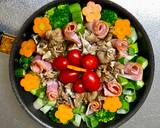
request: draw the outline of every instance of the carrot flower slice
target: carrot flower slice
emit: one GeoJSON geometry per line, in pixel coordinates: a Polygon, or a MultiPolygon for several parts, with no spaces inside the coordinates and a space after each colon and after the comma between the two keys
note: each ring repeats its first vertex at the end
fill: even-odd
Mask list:
{"type": "Polygon", "coordinates": [[[65,104],[60,104],[58,107],[58,109],[55,113],[55,117],[59,119],[61,123],[65,124],[70,120],[73,118],[73,114],[72,109],[71,107],[65,104]]]}
{"type": "Polygon", "coordinates": [[[89,1],[87,4],[87,6],[82,9],[82,12],[83,14],[86,18],[87,22],[92,22],[100,19],[101,17],[101,12],[102,8],[99,4],[95,4],[93,1],[89,1]]]}
{"type": "Polygon", "coordinates": [[[34,41],[35,40],[30,39],[30,40],[22,42],[20,52],[19,50],[20,55],[24,55],[26,57],[30,57],[36,49],[36,45],[34,41]]]}
{"type": "Polygon", "coordinates": [[[103,107],[106,111],[107,110],[111,112],[115,112],[120,108],[122,107],[122,104],[119,98],[120,97],[106,97],[104,101],[103,107]]]}
{"type": "Polygon", "coordinates": [[[24,87],[25,92],[26,91],[29,91],[39,88],[40,80],[40,79],[37,75],[29,73],[27,74],[26,74],[24,78],[20,81],[20,85],[23,87],[24,87]]]}
{"type": "Polygon", "coordinates": [[[34,31],[36,33],[41,37],[43,37],[47,31],[52,29],[51,25],[50,24],[49,19],[46,17],[36,17],[34,20],[33,32],[34,31]]]}
{"type": "Polygon", "coordinates": [[[124,39],[125,37],[130,35],[131,34],[131,30],[130,21],[127,19],[118,19],[115,23],[113,34],[117,36],[118,39],[124,39]]]}

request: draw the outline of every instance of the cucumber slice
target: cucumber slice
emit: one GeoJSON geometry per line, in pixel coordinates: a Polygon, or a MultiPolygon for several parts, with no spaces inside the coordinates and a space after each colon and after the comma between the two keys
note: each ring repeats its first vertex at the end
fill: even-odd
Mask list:
{"type": "Polygon", "coordinates": [[[136,31],[134,27],[131,27],[131,33],[128,38],[130,39],[133,44],[137,39],[138,37],[136,31]]]}
{"type": "Polygon", "coordinates": [[[76,32],[79,33],[83,34],[85,31],[85,26],[84,28],[83,24],[78,24],[76,32]]]}
{"type": "Polygon", "coordinates": [[[127,95],[125,96],[125,100],[129,103],[134,102],[136,98],[136,93],[133,95],[127,95]]]}
{"type": "Polygon", "coordinates": [[[117,114],[127,114],[129,111],[129,103],[124,100],[122,102],[122,107],[121,108],[117,110],[117,114]]]}
{"type": "Polygon", "coordinates": [[[36,110],[38,110],[43,107],[46,103],[43,99],[39,98],[38,98],[34,101],[33,106],[36,110]]]}
{"type": "Polygon", "coordinates": [[[41,108],[40,107],[40,111],[42,111],[45,115],[50,109],[51,111],[51,109],[56,103],[56,101],[49,101],[48,103],[41,108]]]}
{"type": "Polygon", "coordinates": [[[24,77],[26,73],[26,71],[22,68],[18,68],[17,70],[16,68],[15,75],[17,77],[24,77]]]}
{"type": "Polygon", "coordinates": [[[141,89],[144,85],[144,83],[141,79],[140,81],[136,81],[136,82],[135,86],[136,84],[135,89],[137,90],[141,89]]]}
{"type": "Polygon", "coordinates": [[[148,60],[141,56],[137,58],[136,63],[137,61],[140,65],[141,63],[142,68],[145,69],[148,65],[148,60]]]}
{"type": "Polygon", "coordinates": [[[134,49],[134,52],[135,54],[138,53],[138,44],[136,43],[132,44],[130,44],[129,47],[130,48],[134,49]]]}
{"type": "Polygon", "coordinates": [[[129,82],[128,84],[124,86],[123,93],[125,95],[133,95],[137,92],[135,92],[135,87],[133,83],[129,82]]]}
{"type": "Polygon", "coordinates": [[[83,23],[83,16],[81,12],[81,7],[79,3],[75,3],[75,4],[70,5],[70,11],[72,15],[72,20],[77,23],[83,23]]]}
{"type": "Polygon", "coordinates": [[[77,114],[75,114],[74,120],[71,122],[77,127],[79,127],[81,123],[82,118],[81,115],[77,114]]]}
{"type": "Polygon", "coordinates": [[[128,80],[126,78],[119,76],[118,75],[117,81],[123,86],[127,84],[128,84],[128,80]]]}

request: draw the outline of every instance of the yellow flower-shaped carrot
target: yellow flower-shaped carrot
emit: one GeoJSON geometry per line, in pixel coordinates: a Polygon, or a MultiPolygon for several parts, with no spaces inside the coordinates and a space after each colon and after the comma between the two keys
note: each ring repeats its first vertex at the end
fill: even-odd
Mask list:
{"type": "Polygon", "coordinates": [[[40,79],[37,75],[29,73],[27,74],[26,74],[24,78],[20,81],[20,84],[23,88],[24,86],[24,90],[26,91],[29,91],[39,88],[40,83],[40,79]]]}
{"type": "Polygon", "coordinates": [[[130,35],[131,34],[131,30],[130,21],[127,19],[118,19],[115,23],[113,34],[117,36],[117,38],[122,39],[126,38],[125,37],[130,35]]]}
{"type": "Polygon", "coordinates": [[[35,40],[30,39],[30,40],[22,42],[20,52],[19,50],[20,55],[24,55],[26,57],[30,57],[36,49],[36,45],[34,41],[35,40]]]}
{"type": "Polygon", "coordinates": [[[47,31],[52,29],[52,28],[50,24],[49,19],[46,17],[38,17],[34,19],[34,22],[33,31],[39,35],[41,37],[43,37],[47,31]]]}
{"type": "Polygon", "coordinates": [[[121,109],[122,104],[120,100],[119,101],[119,97],[106,97],[104,101],[103,107],[106,111],[107,110],[111,112],[116,112],[120,107],[121,109]]]}
{"type": "Polygon", "coordinates": [[[73,116],[72,108],[67,105],[63,104],[60,104],[58,107],[58,109],[55,113],[55,117],[59,119],[61,123],[65,124],[70,120],[72,119],[74,115],[73,116]]]}
{"type": "Polygon", "coordinates": [[[101,12],[102,8],[99,4],[95,4],[93,1],[89,1],[87,4],[87,6],[82,9],[82,12],[83,14],[86,18],[87,22],[92,22],[100,19],[101,17],[101,12]]]}

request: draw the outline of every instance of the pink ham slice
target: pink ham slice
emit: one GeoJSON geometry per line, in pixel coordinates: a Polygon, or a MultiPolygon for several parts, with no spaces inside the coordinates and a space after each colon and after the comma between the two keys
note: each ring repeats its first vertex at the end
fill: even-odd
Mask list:
{"type": "Polygon", "coordinates": [[[111,81],[107,83],[103,86],[104,91],[104,95],[107,96],[120,96],[122,92],[122,88],[120,84],[117,82],[113,80],[114,81],[111,81]]]}
{"type": "Polygon", "coordinates": [[[105,38],[109,31],[109,26],[106,22],[102,21],[95,21],[93,22],[87,23],[87,28],[97,36],[98,38],[103,39],[105,38]]]}
{"type": "Polygon", "coordinates": [[[58,82],[55,80],[49,80],[47,83],[47,88],[46,93],[49,99],[49,100],[53,101],[54,100],[58,97],[58,82]]]}
{"type": "Polygon", "coordinates": [[[124,77],[135,81],[142,80],[143,74],[143,69],[141,65],[137,63],[130,62],[126,64],[125,67],[124,74],[122,76],[124,77]]]}
{"type": "Polygon", "coordinates": [[[128,41],[127,40],[113,39],[111,41],[113,47],[115,48],[120,52],[126,52],[128,48],[128,41]]]}
{"type": "Polygon", "coordinates": [[[88,115],[92,114],[92,113],[97,111],[101,109],[101,106],[100,102],[96,101],[91,101],[88,106],[86,113],[86,115],[88,115]]]}
{"type": "Polygon", "coordinates": [[[31,70],[36,73],[40,73],[45,70],[46,71],[48,71],[52,69],[52,65],[48,62],[41,60],[41,55],[40,57],[39,55],[35,57],[32,62],[30,66],[31,70]]]}
{"type": "Polygon", "coordinates": [[[77,34],[76,35],[77,24],[73,22],[69,22],[71,23],[68,23],[65,27],[63,31],[65,39],[71,41],[75,43],[79,46],[81,45],[81,42],[77,34]]]}

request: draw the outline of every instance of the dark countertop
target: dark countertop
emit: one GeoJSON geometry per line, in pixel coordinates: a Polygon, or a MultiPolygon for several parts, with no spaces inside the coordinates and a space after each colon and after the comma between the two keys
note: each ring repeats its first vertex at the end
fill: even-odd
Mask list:
{"type": "MultiPolygon", "coordinates": [[[[160,60],[160,49],[159,51],[160,45],[160,0],[154,0],[150,1],[142,0],[112,0],[121,5],[132,13],[141,22],[148,34],[151,40],[154,49],[156,64],[155,72],[155,76],[152,88],[147,99],[144,104],[136,114],[128,122],[121,126],[121,128],[160,128],[160,88],[159,84],[160,60]]],[[[17,128],[43,128],[39,124],[32,119],[22,108],[19,104],[11,88],[8,72],[8,65],[9,56],[4,54],[0,53],[0,128],[11,128],[9,127],[17,128]]],[[[24,22],[33,12],[45,4],[53,0],[0,0],[0,30],[16,35],[24,22]]]]}

